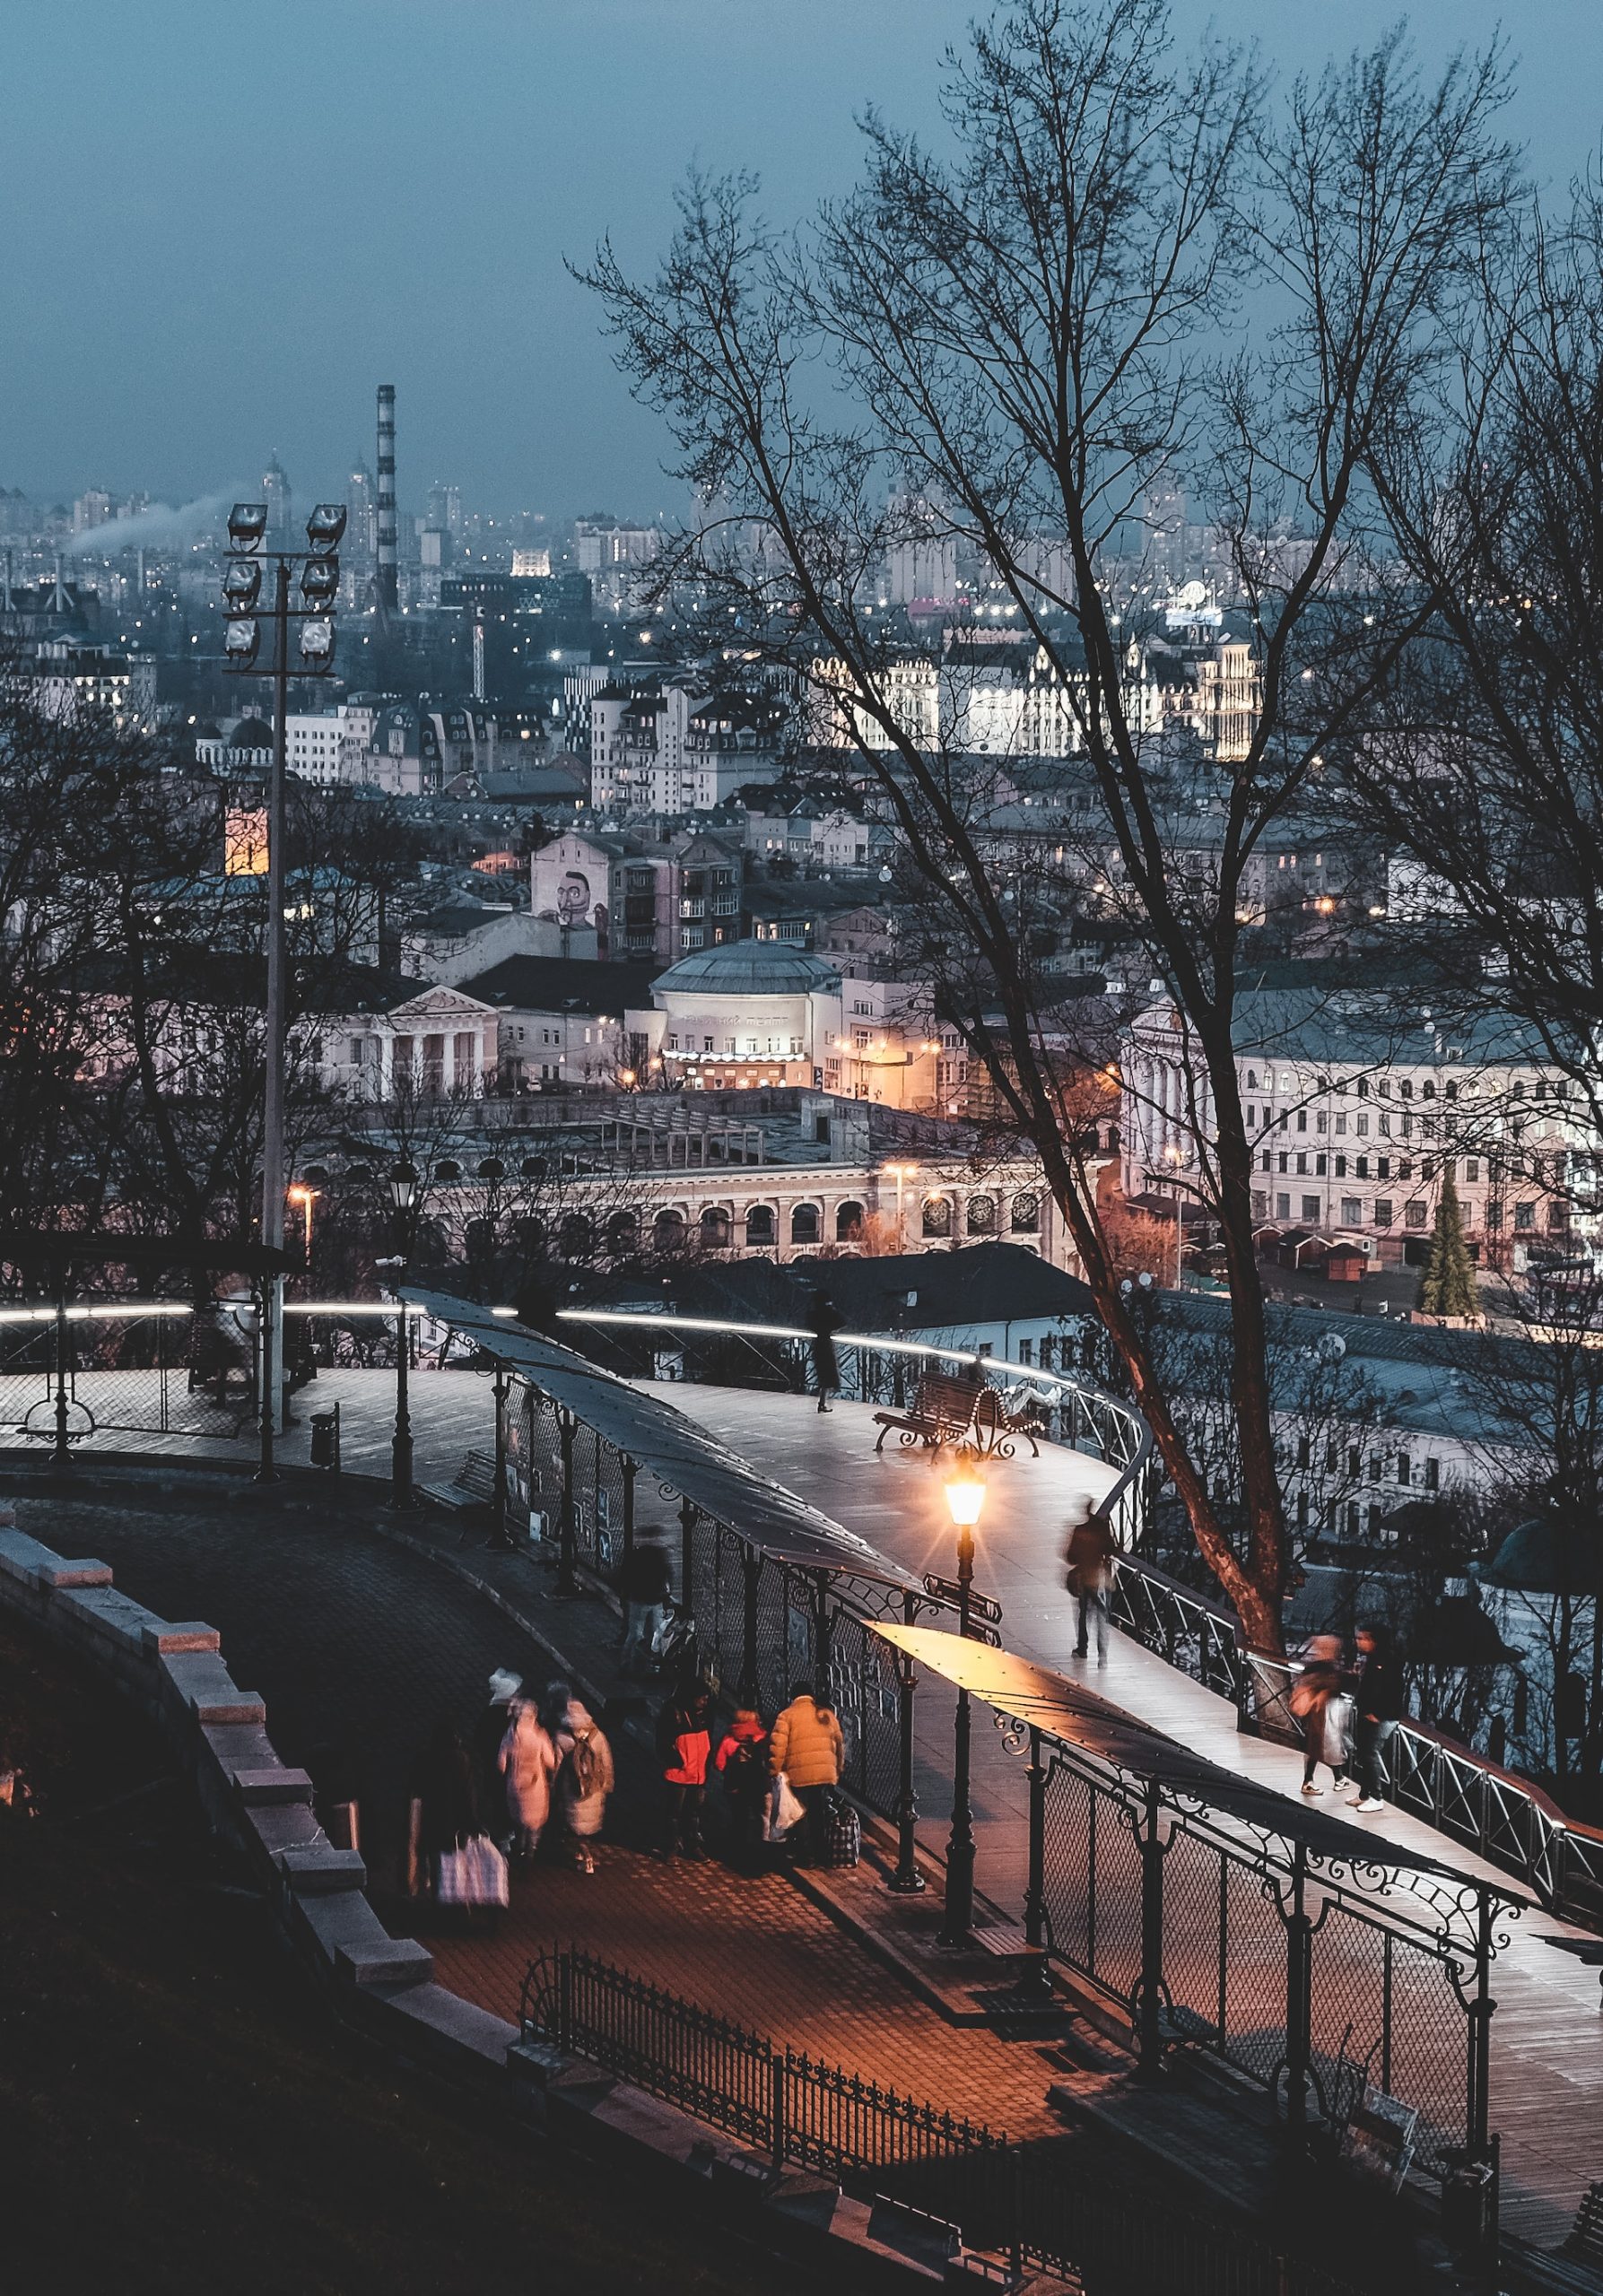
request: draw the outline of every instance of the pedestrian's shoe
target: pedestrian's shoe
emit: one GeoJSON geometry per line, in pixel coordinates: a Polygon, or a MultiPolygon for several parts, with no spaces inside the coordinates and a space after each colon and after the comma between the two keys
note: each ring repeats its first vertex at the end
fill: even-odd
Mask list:
{"type": "Polygon", "coordinates": [[[1322,1796],[1325,1789],[1315,1782],[1311,1780],[1304,1783],[1301,1789],[1303,1796],[1314,1798],[1322,1796]]]}
{"type": "Polygon", "coordinates": [[[1369,1813],[1381,1811],[1385,1805],[1383,1800],[1380,1797],[1365,1796],[1352,1805],[1361,1813],[1369,1813]]]}
{"type": "Polygon", "coordinates": [[[1088,1654],[1087,1645],[1076,1645],[1073,1654],[1076,1657],[1085,1658],[1088,1654]]]}

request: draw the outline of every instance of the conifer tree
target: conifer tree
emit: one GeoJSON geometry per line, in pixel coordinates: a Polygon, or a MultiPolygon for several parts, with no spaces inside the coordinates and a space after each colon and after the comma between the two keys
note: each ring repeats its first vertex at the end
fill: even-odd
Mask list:
{"type": "Polygon", "coordinates": [[[1444,1178],[1417,1303],[1423,1313],[1459,1318],[1475,1318],[1479,1312],[1475,1274],[1464,1236],[1461,1210],[1451,1173],[1444,1178]]]}

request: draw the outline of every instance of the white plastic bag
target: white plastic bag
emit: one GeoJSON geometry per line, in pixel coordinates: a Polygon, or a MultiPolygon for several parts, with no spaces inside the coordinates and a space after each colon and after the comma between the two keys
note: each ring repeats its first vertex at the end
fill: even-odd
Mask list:
{"type": "Polygon", "coordinates": [[[487,1837],[479,1835],[457,1849],[442,1854],[439,1859],[436,1898],[440,1905],[507,1906],[510,1895],[506,1859],[496,1844],[487,1837]]]}
{"type": "Polygon", "coordinates": [[[805,1806],[792,1789],[785,1774],[781,1771],[774,1778],[771,1791],[764,1838],[771,1842],[781,1841],[805,1814],[805,1806]]]}

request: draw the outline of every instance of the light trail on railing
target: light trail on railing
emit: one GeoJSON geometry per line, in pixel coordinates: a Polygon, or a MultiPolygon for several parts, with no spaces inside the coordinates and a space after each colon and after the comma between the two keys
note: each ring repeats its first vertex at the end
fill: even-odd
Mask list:
{"type": "Polygon", "coordinates": [[[65,1320],[142,1318],[156,1317],[190,1317],[196,1312],[191,1303],[128,1300],[111,1304],[70,1304],[63,1309],[43,1306],[22,1309],[0,1309],[0,1323],[53,1323],[61,1316],[65,1320]]]}

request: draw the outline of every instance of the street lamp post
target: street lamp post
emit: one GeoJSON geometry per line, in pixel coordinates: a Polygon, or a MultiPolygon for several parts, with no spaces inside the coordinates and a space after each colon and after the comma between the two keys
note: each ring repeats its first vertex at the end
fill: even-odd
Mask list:
{"type": "Polygon", "coordinates": [[[889,1164],[884,1168],[896,1179],[897,1194],[897,1228],[896,1248],[899,1252],[904,1248],[903,1233],[904,1188],[907,1178],[916,1176],[919,1168],[917,1163],[898,1162],[889,1164]]]}
{"type": "MultiPolygon", "coordinates": [[[[335,638],[333,615],[339,578],[337,550],[347,520],[344,505],[318,504],[307,523],[308,551],[295,553],[264,550],[268,512],[265,503],[236,503],[229,518],[229,552],[223,573],[224,671],[238,675],[271,675],[274,687],[272,765],[268,801],[266,973],[261,1242],[280,1252],[283,1245],[286,953],[284,929],[287,712],[291,623],[300,624],[297,674],[326,676],[332,669],[335,638]],[[273,626],[271,665],[258,665],[264,620],[273,626]],[[300,607],[291,605],[292,569],[301,564],[300,607]],[[263,572],[273,567],[271,599],[263,598],[263,572]]],[[[273,1439],[283,1380],[283,1276],[263,1274],[261,1352],[262,1463],[257,1480],[274,1481],[273,1439]]]]}
{"type": "MultiPolygon", "coordinates": [[[[955,1719],[954,1795],[941,1944],[958,1948],[971,1943],[975,1857],[971,1795],[971,1700],[967,1688],[959,1688],[955,1719]]],[[[969,1459],[961,1461],[958,1474],[945,1486],[946,1501],[958,1535],[957,1587],[960,1637],[969,1637],[975,1549],[974,1534],[984,1502],[985,1488],[969,1459]]]]}
{"type": "Polygon", "coordinates": [[[402,1160],[392,1170],[389,1184],[401,1252],[390,1264],[395,1271],[394,1289],[397,1306],[396,1411],[392,1448],[392,1504],[397,1511],[409,1511],[414,1508],[413,1465],[414,1445],[409,1405],[409,1340],[406,1306],[400,1291],[400,1281],[405,1268],[412,1213],[416,1196],[417,1173],[409,1161],[402,1160]]]}

